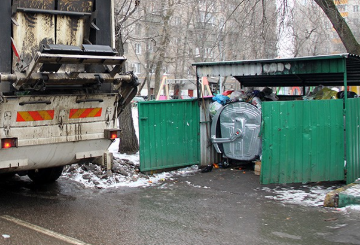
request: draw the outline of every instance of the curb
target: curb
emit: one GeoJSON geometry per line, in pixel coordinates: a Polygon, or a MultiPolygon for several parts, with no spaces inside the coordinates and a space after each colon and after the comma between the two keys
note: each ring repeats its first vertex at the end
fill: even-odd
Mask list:
{"type": "Polygon", "coordinates": [[[324,207],[332,207],[341,208],[350,205],[360,205],[360,181],[357,181],[353,183],[340,188],[330,192],[326,195],[324,202],[324,207]]]}

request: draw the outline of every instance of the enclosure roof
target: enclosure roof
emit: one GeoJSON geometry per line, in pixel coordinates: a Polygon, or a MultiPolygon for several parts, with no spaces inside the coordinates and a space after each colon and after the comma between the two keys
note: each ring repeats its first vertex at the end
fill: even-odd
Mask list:
{"type": "Polygon", "coordinates": [[[301,86],[315,86],[321,84],[325,86],[344,86],[344,75],[347,74],[347,82],[349,86],[353,86],[360,85],[360,56],[351,54],[337,54],[335,55],[314,56],[308,57],[286,58],[250,60],[214,62],[195,63],[197,75],[199,77],[214,77],[218,76],[223,77],[230,76],[234,77],[240,82],[242,86],[248,87],[301,86]]]}

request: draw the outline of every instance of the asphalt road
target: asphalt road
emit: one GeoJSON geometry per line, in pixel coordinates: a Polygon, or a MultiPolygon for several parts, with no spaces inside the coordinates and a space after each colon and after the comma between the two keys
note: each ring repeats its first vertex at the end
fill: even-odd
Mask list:
{"type": "Polygon", "coordinates": [[[51,185],[38,187],[28,180],[16,177],[9,180],[2,180],[0,184],[0,244],[8,245],[75,244],[109,245],[130,244],[257,244],[360,244],[360,212],[346,213],[322,207],[306,207],[298,205],[287,205],[264,197],[269,194],[261,190],[258,178],[250,171],[232,171],[228,169],[221,169],[207,173],[184,177],[180,177],[166,181],[158,186],[143,188],[123,188],[98,190],[88,189],[73,181],[62,179],[51,185]]]}

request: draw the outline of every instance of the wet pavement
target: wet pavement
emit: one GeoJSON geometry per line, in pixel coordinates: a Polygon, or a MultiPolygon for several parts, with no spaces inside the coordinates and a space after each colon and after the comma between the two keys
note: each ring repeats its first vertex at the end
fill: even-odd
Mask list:
{"type": "Polygon", "coordinates": [[[2,180],[0,184],[0,244],[10,245],[57,244],[91,244],[95,245],[126,244],[276,244],[360,244],[360,211],[345,212],[329,208],[284,204],[278,201],[265,198],[269,193],[262,190],[259,181],[259,177],[254,175],[252,171],[237,171],[229,169],[219,169],[208,173],[197,173],[191,176],[177,177],[152,187],[104,189],[88,189],[73,181],[62,178],[56,183],[46,186],[37,186],[27,179],[15,177],[9,180],[2,180]],[[6,239],[1,235],[10,235],[6,239]]]}

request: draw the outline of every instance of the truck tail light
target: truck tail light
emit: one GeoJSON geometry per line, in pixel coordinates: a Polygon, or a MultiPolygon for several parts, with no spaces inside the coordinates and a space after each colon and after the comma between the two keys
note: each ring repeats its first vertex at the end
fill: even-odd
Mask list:
{"type": "Polygon", "coordinates": [[[1,139],[1,148],[3,149],[7,149],[15,147],[17,147],[18,143],[18,139],[16,138],[5,138],[1,139]]]}
{"type": "Polygon", "coordinates": [[[115,140],[115,139],[120,137],[120,131],[122,130],[116,129],[105,129],[105,130],[104,134],[105,138],[113,140],[115,140]]]}

